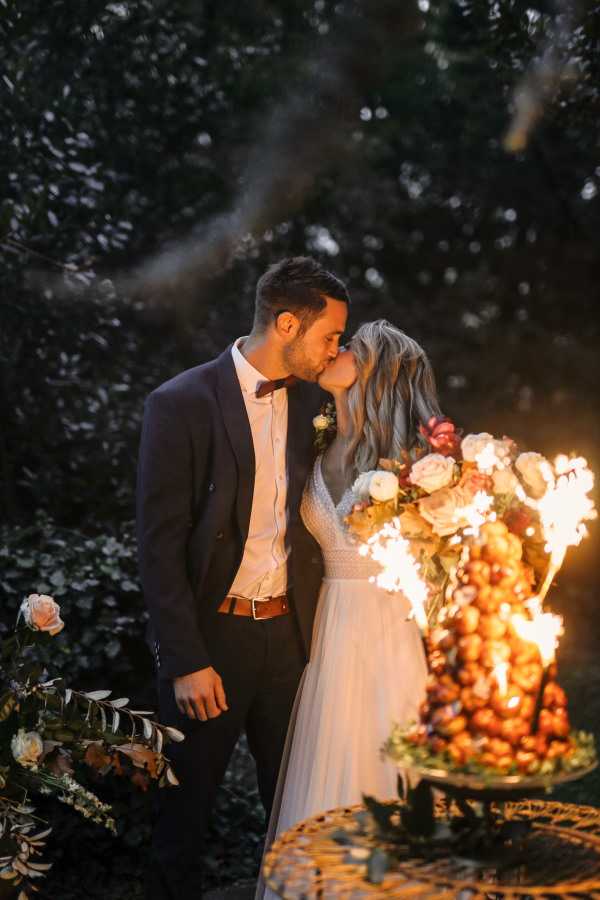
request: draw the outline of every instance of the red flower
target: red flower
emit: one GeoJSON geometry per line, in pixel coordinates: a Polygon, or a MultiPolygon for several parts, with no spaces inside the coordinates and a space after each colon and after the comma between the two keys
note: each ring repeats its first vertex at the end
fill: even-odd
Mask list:
{"type": "Polygon", "coordinates": [[[505,523],[511,532],[520,537],[524,535],[527,529],[532,522],[532,518],[528,510],[522,506],[511,508],[507,513],[504,518],[505,523]]]}
{"type": "Polygon", "coordinates": [[[460,448],[461,436],[461,432],[456,430],[454,425],[448,417],[431,417],[426,425],[419,425],[419,431],[427,441],[436,451],[445,456],[456,455],[460,448]]]}

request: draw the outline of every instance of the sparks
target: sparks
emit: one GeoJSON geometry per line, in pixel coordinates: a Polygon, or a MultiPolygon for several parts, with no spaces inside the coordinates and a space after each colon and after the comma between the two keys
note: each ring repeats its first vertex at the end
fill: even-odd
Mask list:
{"type": "Polygon", "coordinates": [[[428,623],[425,607],[428,594],[427,586],[420,576],[420,566],[410,552],[410,543],[402,536],[399,520],[395,518],[384,525],[382,529],[360,548],[361,555],[368,556],[381,565],[382,571],[372,578],[379,587],[389,591],[402,592],[410,602],[413,617],[424,635],[428,632],[428,623]]]}
{"type": "Polygon", "coordinates": [[[529,620],[520,615],[516,614],[511,617],[511,623],[516,633],[523,640],[538,645],[544,668],[554,661],[559,638],[564,632],[562,617],[549,613],[542,613],[538,598],[535,597],[533,617],[529,620]]]}

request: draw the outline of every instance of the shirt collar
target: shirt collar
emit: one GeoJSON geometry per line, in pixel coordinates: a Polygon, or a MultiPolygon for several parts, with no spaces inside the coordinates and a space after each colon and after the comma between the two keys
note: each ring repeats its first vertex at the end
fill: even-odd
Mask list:
{"type": "Polygon", "coordinates": [[[248,361],[239,350],[246,337],[240,337],[234,343],[231,350],[233,361],[243,394],[244,393],[255,395],[258,385],[262,382],[268,380],[266,376],[261,373],[253,366],[248,361]]]}

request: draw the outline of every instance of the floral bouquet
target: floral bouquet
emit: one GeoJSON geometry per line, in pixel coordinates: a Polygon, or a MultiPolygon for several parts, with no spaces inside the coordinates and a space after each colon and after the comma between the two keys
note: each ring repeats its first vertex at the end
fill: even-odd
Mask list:
{"type": "MultiPolygon", "coordinates": [[[[592,476],[582,460],[560,456],[553,465],[539,452],[519,452],[515,442],[506,436],[500,439],[486,433],[462,435],[448,418],[433,418],[419,429],[427,445],[399,459],[381,459],[378,470],[361,473],[352,487],[357,500],[345,521],[350,531],[366,544],[373,556],[378,558],[373,545],[393,529],[405,539],[407,548],[419,566],[420,576],[428,588],[427,610],[432,623],[443,602],[445,592],[459,564],[465,537],[488,518],[502,521],[522,542],[527,575],[532,586],[540,584],[549,567],[549,537],[547,523],[561,497],[559,486],[563,473],[592,476]]],[[[591,501],[586,497],[588,505],[581,517],[593,518],[591,501]]],[[[590,488],[588,477],[579,478],[583,494],[590,488]]],[[[580,538],[586,531],[578,525],[580,538]]]]}
{"type": "Polygon", "coordinates": [[[36,659],[36,644],[50,640],[64,628],[59,607],[50,596],[32,594],[23,601],[13,635],[0,642],[0,879],[19,890],[19,900],[24,900],[38,889],[32,880],[43,877],[52,864],[36,861],[51,830],[37,817],[29,799],[30,791],[53,796],[72,807],[84,816],[114,832],[116,826],[109,807],[76,779],[76,769],[90,769],[96,776],[115,775],[127,777],[140,789],[146,790],[153,778],[160,786],[177,785],[178,781],[163,751],[163,746],[170,741],[181,741],[185,736],[175,728],[162,725],[150,718],[152,712],[129,709],[128,698],[110,699],[111,690],[80,692],[66,686],[60,677],[50,678],[36,659]]]}

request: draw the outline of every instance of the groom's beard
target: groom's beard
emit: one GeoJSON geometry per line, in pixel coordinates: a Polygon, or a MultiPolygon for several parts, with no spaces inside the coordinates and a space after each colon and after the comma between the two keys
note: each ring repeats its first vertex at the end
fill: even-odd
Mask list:
{"type": "Polygon", "coordinates": [[[324,370],[329,362],[329,360],[316,362],[309,357],[304,346],[302,337],[298,337],[290,344],[283,348],[283,356],[284,362],[289,373],[304,381],[315,382],[324,370]]]}

